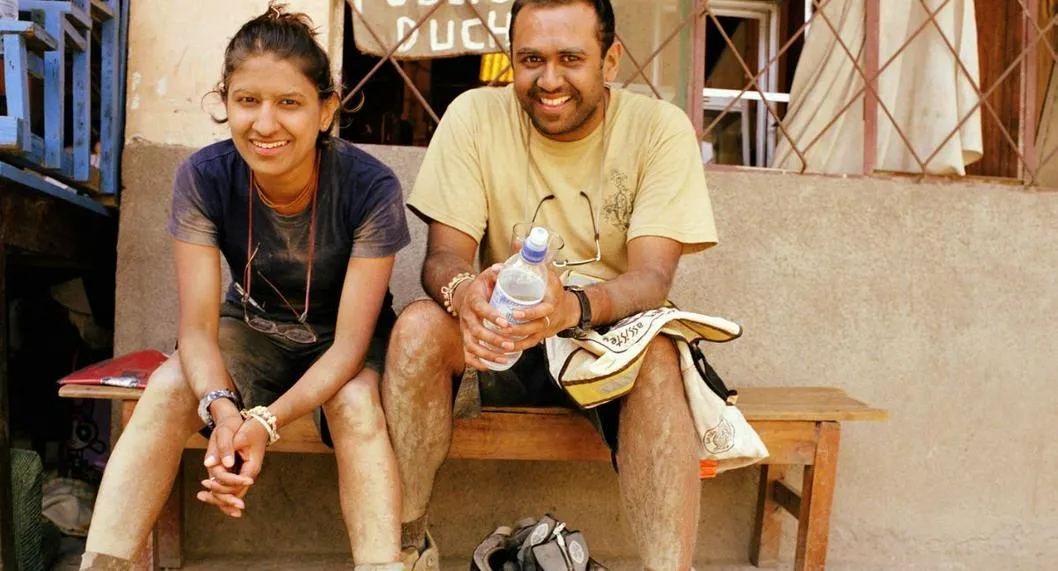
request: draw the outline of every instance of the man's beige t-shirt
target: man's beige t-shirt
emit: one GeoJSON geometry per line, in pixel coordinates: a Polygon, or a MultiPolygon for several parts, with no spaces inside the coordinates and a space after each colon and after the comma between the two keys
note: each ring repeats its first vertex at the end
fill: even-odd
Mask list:
{"type": "Polygon", "coordinates": [[[591,135],[575,142],[553,142],[535,130],[509,87],[479,88],[463,93],[449,106],[431,142],[407,204],[418,216],[456,228],[479,242],[482,267],[508,259],[513,225],[531,220],[539,205],[536,221],[561,235],[565,244],[557,257],[571,261],[589,259],[596,253],[591,219],[594,212],[601,238],[601,261],[574,269],[607,280],[627,271],[627,242],[642,235],[666,237],[684,243],[684,254],[699,251],[716,243],[717,236],[697,138],[688,117],[675,105],[619,89],[612,89],[605,120],[591,135]]]}

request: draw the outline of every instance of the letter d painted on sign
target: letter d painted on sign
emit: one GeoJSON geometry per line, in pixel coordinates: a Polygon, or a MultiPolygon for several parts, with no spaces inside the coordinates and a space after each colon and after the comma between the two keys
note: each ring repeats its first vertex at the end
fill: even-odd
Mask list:
{"type": "MultiPolygon", "coordinates": [[[[416,26],[417,22],[413,19],[405,16],[400,16],[397,20],[397,32],[396,37],[399,39],[404,38],[407,33],[416,26]]],[[[400,52],[407,52],[414,48],[419,36],[419,30],[415,29],[411,36],[402,42],[398,50],[400,52]]]]}

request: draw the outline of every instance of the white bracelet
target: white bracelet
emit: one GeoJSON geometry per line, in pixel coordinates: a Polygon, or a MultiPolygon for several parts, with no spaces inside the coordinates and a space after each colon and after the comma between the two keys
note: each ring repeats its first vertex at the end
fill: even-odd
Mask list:
{"type": "Polygon", "coordinates": [[[458,312],[454,307],[452,298],[457,287],[464,282],[475,279],[474,275],[468,272],[463,272],[453,277],[446,286],[442,287],[441,291],[446,311],[454,317],[458,317],[458,312]]]}
{"type": "Polygon", "coordinates": [[[241,410],[241,416],[245,419],[252,418],[261,424],[266,430],[269,436],[268,446],[272,445],[280,438],[275,417],[267,407],[263,406],[257,406],[247,410],[241,410]]]}

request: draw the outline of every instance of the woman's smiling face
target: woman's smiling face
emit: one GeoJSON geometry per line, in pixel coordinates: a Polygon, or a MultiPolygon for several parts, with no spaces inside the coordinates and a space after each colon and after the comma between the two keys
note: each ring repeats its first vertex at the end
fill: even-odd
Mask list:
{"type": "Polygon", "coordinates": [[[330,128],[337,102],[332,99],[321,102],[316,87],[295,62],[278,58],[268,53],[249,57],[237,67],[231,75],[227,86],[226,110],[232,139],[238,151],[257,175],[267,178],[282,177],[307,164],[311,170],[319,133],[330,128]]]}

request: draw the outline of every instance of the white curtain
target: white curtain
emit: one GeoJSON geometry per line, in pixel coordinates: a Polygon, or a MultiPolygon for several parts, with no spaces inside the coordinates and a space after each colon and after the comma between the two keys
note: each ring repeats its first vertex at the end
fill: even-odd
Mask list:
{"type": "Polygon", "coordinates": [[[1036,143],[1038,167],[1037,182],[1040,186],[1051,187],[1058,187],[1058,107],[1058,67],[1051,63],[1049,79],[1039,125],[1036,143]]]}
{"type": "MultiPolygon", "coordinates": [[[[940,148],[926,166],[925,173],[965,175],[965,167],[982,157],[980,109],[971,110],[979,100],[972,85],[980,85],[974,0],[950,0],[935,18],[970,75],[970,79],[931,22],[878,78],[877,86],[880,102],[886,106],[923,163],[940,148]],[[945,139],[969,115],[951,138],[945,139]]],[[[855,95],[864,82],[828,25],[819,13],[813,21],[794,78],[790,104],[782,126],[806,157],[808,172],[862,173],[864,146],[863,94],[855,95]],[[826,125],[851,99],[856,101],[824,132],[826,125]],[[819,135],[819,139],[805,153],[804,149],[819,135]]],[[[926,10],[935,11],[943,0],[881,0],[879,67],[886,62],[928,16],[926,10]]],[[[822,9],[861,68],[865,69],[865,0],[830,0],[822,9]]],[[[923,172],[887,115],[879,105],[876,169],[912,173],[923,172]]],[[[802,163],[784,135],[777,131],[778,144],[772,167],[801,171],[802,163]]]]}

